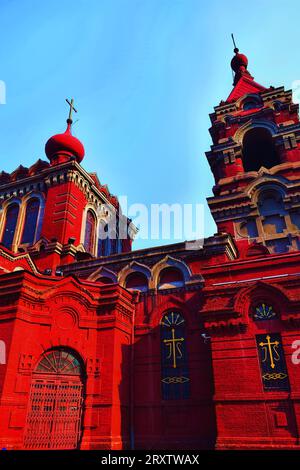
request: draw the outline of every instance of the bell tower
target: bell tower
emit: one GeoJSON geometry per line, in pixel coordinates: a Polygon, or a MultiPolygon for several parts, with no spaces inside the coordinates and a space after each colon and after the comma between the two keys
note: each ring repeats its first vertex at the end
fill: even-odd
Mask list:
{"type": "Polygon", "coordinates": [[[208,203],[219,232],[226,232],[231,234],[235,240],[241,254],[254,246],[261,252],[270,253],[279,253],[300,250],[300,126],[298,112],[298,105],[292,102],[292,91],[283,87],[263,86],[256,82],[248,70],[248,59],[235,47],[231,67],[234,73],[233,88],[226,101],[221,101],[210,116],[211,124],[210,132],[213,144],[206,155],[215,179],[213,190],[214,197],[208,198],[208,203]]]}

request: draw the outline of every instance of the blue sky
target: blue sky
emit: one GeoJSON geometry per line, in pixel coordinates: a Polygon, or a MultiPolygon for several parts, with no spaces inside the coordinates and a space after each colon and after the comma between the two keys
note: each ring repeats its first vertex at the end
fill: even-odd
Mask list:
{"type": "MultiPolygon", "coordinates": [[[[241,1],[211,0],[207,2],[199,0],[53,0],[46,2],[27,0],[0,0],[0,80],[5,81],[7,89],[7,105],[0,105],[0,147],[1,169],[11,172],[21,163],[28,167],[39,158],[45,158],[44,146],[47,139],[55,133],[64,131],[67,114],[66,97],[73,97],[79,110],[73,133],[84,142],[86,155],[82,165],[89,171],[96,171],[102,183],[107,183],[112,193],[119,195],[127,195],[129,203],[201,203],[206,205],[206,197],[210,195],[213,181],[204,153],[210,146],[208,115],[221,99],[226,99],[232,87],[230,63],[233,54],[230,33],[234,32],[238,46],[248,57],[250,71],[257,81],[265,85],[292,87],[292,82],[300,78],[298,46],[299,2],[291,0],[283,3],[277,0],[252,0],[251,5],[241,1]]],[[[214,234],[215,226],[205,207],[205,236],[214,234]]],[[[136,241],[135,248],[160,244],[160,240],[150,241],[136,241]]]]}

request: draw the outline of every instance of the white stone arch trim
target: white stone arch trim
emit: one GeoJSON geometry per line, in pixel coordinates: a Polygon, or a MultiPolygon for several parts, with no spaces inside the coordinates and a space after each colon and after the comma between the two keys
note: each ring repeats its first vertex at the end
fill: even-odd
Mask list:
{"type": "Polygon", "coordinates": [[[157,263],[152,267],[152,282],[153,288],[158,288],[159,279],[161,271],[168,267],[176,268],[182,272],[185,283],[191,280],[192,273],[188,265],[183,261],[172,257],[168,255],[157,263]]]}
{"type": "Polygon", "coordinates": [[[263,105],[263,101],[259,93],[247,93],[236,100],[236,105],[238,108],[242,108],[245,102],[252,99],[252,100],[257,102],[259,104],[263,105]]]}
{"type": "Polygon", "coordinates": [[[239,128],[235,133],[233,137],[234,140],[241,145],[242,145],[245,133],[251,129],[258,128],[264,128],[268,130],[271,134],[273,136],[278,133],[278,128],[276,124],[270,121],[266,120],[251,119],[239,128]]]}
{"type": "Polygon", "coordinates": [[[17,239],[17,244],[22,246],[21,241],[23,233],[26,214],[27,205],[31,199],[39,199],[39,210],[38,214],[36,227],[34,239],[32,245],[39,240],[41,232],[43,222],[45,206],[45,199],[43,194],[33,191],[31,191],[23,197],[20,209],[18,225],[16,232],[18,232],[17,239]]]}
{"type": "Polygon", "coordinates": [[[118,276],[118,280],[119,284],[123,287],[125,287],[127,278],[130,274],[135,273],[141,273],[145,275],[147,279],[148,283],[148,287],[150,288],[151,280],[151,272],[150,268],[146,265],[133,261],[128,265],[123,268],[119,273],[118,276]]]}
{"type": "Polygon", "coordinates": [[[101,267],[98,269],[87,278],[88,281],[92,281],[96,282],[98,280],[102,277],[106,277],[112,280],[114,284],[118,282],[116,273],[109,269],[104,267],[101,267]]]}
{"type": "Polygon", "coordinates": [[[15,204],[19,205],[19,210],[16,228],[12,245],[12,251],[15,252],[17,251],[18,242],[19,238],[20,224],[21,217],[22,199],[19,197],[13,196],[3,202],[1,209],[0,226],[0,239],[2,242],[4,231],[4,230],[6,223],[6,217],[7,211],[10,205],[15,204]]]}
{"type": "Polygon", "coordinates": [[[287,191],[287,186],[284,182],[273,177],[266,177],[262,176],[254,181],[247,187],[246,191],[251,199],[252,203],[257,204],[260,194],[265,191],[273,189],[281,193],[284,198],[287,191]]]}

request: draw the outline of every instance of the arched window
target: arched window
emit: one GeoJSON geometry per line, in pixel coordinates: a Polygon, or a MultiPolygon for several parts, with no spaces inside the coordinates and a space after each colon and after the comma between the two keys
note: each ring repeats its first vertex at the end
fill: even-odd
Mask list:
{"type": "Polygon", "coordinates": [[[2,238],[2,244],[6,247],[10,249],[11,249],[14,238],[16,228],[18,220],[19,210],[19,205],[15,203],[13,203],[8,206],[6,213],[5,225],[2,238]]]}
{"type": "Polygon", "coordinates": [[[129,275],[126,280],[125,286],[127,289],[143,291],[147,291],[148,289],[148,280],[145,274],[144,274],[140,272],[134,272],[130,274],[129,275]]]}
{"type": "Polygon", "coordinates": [[[248,100],[243,103],[243,110],[245,111],[258,108],[258,103],[254,100],[248,100]]]}
{"type": "Polygon", "coordinates": [[[122,238],[120,238],[124,229],[123,226],[124,222],[120,221],[120,220],[119,216],[116,221],[115,243],[115,253],[122,253],[122,238]]]}
{"type": "Polygon", "coordinates": [[[180,312],[174,311],[170,311],[163,316],[161,320],[161,366],[162,396],[164,400],[175,399],[185,399],[189,398],[190,390],[189,384],[190,382],[188,368],[185,331],[185,321],[180,312]]]}
{"type": "Polygon", "coordinates": [[[33,198],[28,201],[26,208],[26,212],[23,231],[21,243],[26,243],[33,244],[36,240],[37,225],[40,206],[40,202],[38,198],[33,198]]]}
{"type": "Polygon", "coordinates": [[[104,241],[104,256],[107,256],[111,254],[111,241],[108,236],[104,241]]]}
{"type": "Polygon", "coordinates": [[[246,111],[253,109],[256,109],[262,107],[262,101],[259,95],[249,95],[242,101],[241,105],[243,110],[246,111]]]}
{"type": "Polygon", "coordinates": [[[263,302],[256,305],[255,305],[253,313],[253,319],[256,321],[273,320],[277,318],[278,316],[275,310],[271,304],[265,303],[263,302]]]}
{"type": "Polygon", "coordinates": [[[116,240],[116,238],[111,238],[111,254],[115,254],[116,252],[117,245],[116,240]]]}
{"type": "Polygon", "coordinates": [[[258,171],[261,167],[270,168],[280,163],[280,161],[273,142],[271,133],[266,129],[262,127],[259,127],[248,130],[245,134],[243,140],[243,165],[245,171],[258,171]]]}
{"type": "Polygon", "coordinates": [[[96,220],[94,214],[91,210],[87,210],[86,222],[85,233],[84,246],[85,248],[88,253],[94,253],[95,234],[96,220]]]}
{"type": "Polygon", "coordinates": [[[259,211],[262,216],[266,217],[270,215],[281,214],[285,214],[286,212],[284,207],[284,203],[283,199],[284,195],[280,190],[274,187],[275,188],[268,188],[261,192],[260,192],[258,200],[258,205],[259,211]]]}
{"type": "Polygon", "coordinates": [[[184,278],[183,273],[179,269],[172,267],[167,267],[161,271],[159,278],[158,288],[161,289],[171,288],[176,287],[180,287],[184,286],[184,278]]]}
{"type": "Polygon", "coordinates": [[[63,349],[54,349],[44,355],[38,364],[36,368],[36,372],[39,372],[49,374],[76,375],[81,375],[81,366],[79,360],[70,352],[63,349]]]}
{"type": "Polygon", "coordinates": [[[24,440],[24,448],[37,450],[77,449],[80,441],[83,404],[83,393],[84,383],[83,368],[80,359],[72,352],[63,348],[58,348],[46,352],[42,357],[33,373],[32,378],[24,440]]]}
{"type": "Polygon", "coordinates": [[[109,225],[103,221],[101,221],[99,225],[98,245],[97,252],[98,256],[106,256],[110,255],[112,251],[111,248],[111,241],[109,235],[109,225]]]}
{"type": "Polygon", "coordinates": [[[122,249],[123,245],[122,243],[122,239],[118,238],[117,241],[117,253],[122,253],[122,249]]]}

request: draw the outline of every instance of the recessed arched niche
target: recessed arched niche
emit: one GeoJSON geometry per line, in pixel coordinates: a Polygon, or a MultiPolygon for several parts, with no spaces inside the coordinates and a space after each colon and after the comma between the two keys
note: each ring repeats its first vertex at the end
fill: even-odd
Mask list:
{"type": "Polygon", "coordinates": [[[148,289],[148,280],[145,274],[141,272],[133,272],[126,277],[125,287],[128,289],[143,291],[147,291],[148,289]]]}
{"type": "Polygon", "coordinates": [[[280,160],[274,144],[272,136],[269,130],[263,127],[255,127],[248,130],[244,135],[242,144],[243,150],[242,152],[243,156],[243,165],[245,171],[258,171],[261,167],[270,168],[279,164],[280,164],[280,160]]]}
{"type": "Polygon", "coordinates": [[[184,286],[184,276],[181,270],[175,267],[167,267],[160,272],[158,285],[158,289],[164,289],[169,288],[180,287],[184,286]]]}

